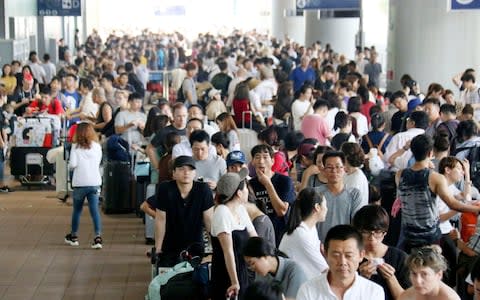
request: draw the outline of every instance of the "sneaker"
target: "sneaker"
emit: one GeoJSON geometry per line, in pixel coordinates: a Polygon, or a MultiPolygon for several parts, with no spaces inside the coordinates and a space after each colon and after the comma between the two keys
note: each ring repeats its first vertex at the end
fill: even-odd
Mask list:
{"type": "Polygon", "coordinates": [[[71,235],[73,234],[67,234],[65,237],[65,243],[70,245],[73,246],[79,246],[78,237],[76,236],[71,235]]]}
{"type": "Polygon", "coordinates": [[[101,237],[100,236],[96,236],[98,237],[95,237],[93,242],[91,246],[92,249],[102,249],[103,245],[102,247],[102,242],[103,242],[101,237]]]}
{"type": "Polygon", "coordinates": [[[5,193],[12,192],[13,190],[7,186],[6,185],[0,188],[0,192],[5,193]]]}

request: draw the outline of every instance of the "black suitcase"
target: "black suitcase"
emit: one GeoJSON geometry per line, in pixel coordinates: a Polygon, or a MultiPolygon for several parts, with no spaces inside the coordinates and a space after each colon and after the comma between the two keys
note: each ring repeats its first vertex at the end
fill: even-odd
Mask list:
{"type": "Polygon", "coordinates": [[[134,211],[135,206],[132,202],[131,191],[131,183],[133,176],[132,177],[131,165],[129,162],[119,161],[107,161],[104,166],[103,195],[102,207],[105,214],[124,213],[130,213],[134,211]]]}

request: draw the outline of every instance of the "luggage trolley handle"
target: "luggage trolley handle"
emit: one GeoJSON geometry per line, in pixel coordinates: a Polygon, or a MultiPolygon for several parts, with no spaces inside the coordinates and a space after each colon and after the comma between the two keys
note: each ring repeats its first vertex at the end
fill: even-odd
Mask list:
{"type": "Polygon", "coordinates": [[[163,90],[163,97],[168,100],[169,98],[169,77],[170,73],[171,72],[162,70],[161,73],[162,71],[163,76],[162,80],[163,90]]]}
{"type": "Polygon", "coordinates": [[[245,116],[246,114],[250,114],[250,127],[248,128],[252,129],[253,123],[253,115],[252,111],[243,111],[242,114],[242,128],[245,128],[245,116]]]}

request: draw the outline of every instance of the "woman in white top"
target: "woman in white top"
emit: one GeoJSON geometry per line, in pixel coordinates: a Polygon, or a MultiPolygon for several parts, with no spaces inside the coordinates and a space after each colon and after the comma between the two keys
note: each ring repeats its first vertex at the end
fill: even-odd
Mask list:
{"type": "Polygon", "coordinates": [[[313,113],[313,108],[312,108],[314,100],[315,100],[312,96],[313,89],[311,85],[305,84],[301,87],[299,97],[292,104],[292,114],[294,125],[294,130],[300,130],[302,121],[304,116],[308,115],[313,113]]]}
{"type": "Polygon", "coordinates": [[[248,190],[246,182],[246,177],[248,173],[248,169],[244,168],[238,173],[229,172],[222,176],[217,183],[216,198],[217,205],[214,210],[211,229],[213,250],[211,275],[212,277],[212,299],[224,299],[228,294],[228,297],[236,295],[240,298],[248,286],[249,281],[248,278],[247,266],[240,252],[250,236],[258,236],[243,204],[247,202],[248,198],[248,190]]]}
{"type": "Polygon", "coordinates": [[[299,194],[294,204],[288,222],[288,228],[279,245],[279,250],[286,254],[292,259],[297,262],[304,271],[307,279],[311,279],[328,269],[328,266],[325,259],[321,253],[320,247],[321,243],[319,239],[316,224],[325,220],[327,210],[326,201],[323,195],[316,192],[314,188],[305,188],[299,194]]]}
{"type": "Polygon", "coordinates": [[[229,147],[228,151],[231,152],[231,151],[240,150],[240,141],[239,139],[237,127],[233,118],[229,113],[221,113],[221,114],[217,116],[216,121],[219,127],[220,131],[226,134],[227,134],[230,144],[229,142],[229,147]]]}
{"type": "Polygon", "coordinates": [[[347,109],[349,113],[349,115],[355,118],[356,120],[356,127],[359,138],[368,133],[368,131],[369,131],[367,118],[360,112],[361,110],[361,102],[362,104],[360,97],[355,96],[355,97],[350,98],[348,104],[347,109]]]}
{"type": "Polygon", "coordinates": [[[341,150],[345,155],[346,158],[344,183],[346,188],[356,188],[359,190],[361,198],[361,207],[367,205],[368,205],[369,193],[369,185],[368,180],[365,175],[361,168],[364,163],[365,159],[365,155],[362,148],[358,143],[347,142],[342,144],[341,150]]]}
{"type": "Polygon", "coordinates": [[[94,226],[95,236],[92,246],[95,249],[102,249],[101,229],[102,225],[99,210],[99,200],[100,186],[102,182],[99,167],[102,156],[102,150],[92,124],[83,122],[78,124],[71,149],[69,166],[73,171],[72,185],[73,189],[73,207],[71,231],[65,238],[65,243],[75,246],[79,245],[77,233],[79,228],[79,224],[85,198],[87,198],[90,212],[94,226]]]}

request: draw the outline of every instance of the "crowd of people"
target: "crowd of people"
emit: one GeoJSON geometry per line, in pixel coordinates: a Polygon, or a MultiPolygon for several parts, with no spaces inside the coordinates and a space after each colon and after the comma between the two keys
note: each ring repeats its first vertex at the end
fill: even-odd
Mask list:
{"type": "Polygon", "coordinates": [[[424,92],[412,76],[405,74],[400,79],[402,90],[385,92],[380,88],[382,69],[374,47],[357,48],[353,60],[318,42],[306,47],[287,39],[283,41],[256,33],[235,31],[229,37],[202,33],[192,42],[179,33],[157,34],[145,31],[139,36],[122,36],[112,33],[104,42],[95,31],[73,50],[59,43],[59,63],[53,64],[46,53],[41,62],[33,50],[26,63],[14,61],[3,66],[0,81],[0,183],[2,193],[12,191],[4,182],[4,163],[14,142],[9,140],[16,120],[45,114],[63,117],[73,134],[70,165],[73,170],[74,206],[71,230],[64,239],[71,246],[78,245],[78,223],[84,199],[88,199],[95,232],[94,248],[102,248],[101,218],[98,212],[98,190],[102,183],[97,169],[103,159],[115,159],[106,148],[123,141],[128,153],[145,153],[151,164],[150,184],[157,184],[155,196],[141,206],[155,218],[155,250],[163,266],[172,266],[178,262],[179,254],[193,244],[204,245],[204,230],[212,237],[212,300],[238,295],[242,299],[421,299],[480,299],[479,224],[464,222],[463,216],[480,212],[474,200],[480,198],[478,119],[480,115],[480,94],[474,69],[468,69],[452,78],[458,90],[447,90],[439,83],[431,83],[424,92]],[[163,85],[167,81],[170,94],[163,94],[163,85]],[[386,192],[387,184],[394,185],[393,192],[386,192]],[[169,79],[159,81],[158,74],[169,79]]]}

